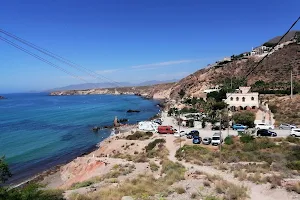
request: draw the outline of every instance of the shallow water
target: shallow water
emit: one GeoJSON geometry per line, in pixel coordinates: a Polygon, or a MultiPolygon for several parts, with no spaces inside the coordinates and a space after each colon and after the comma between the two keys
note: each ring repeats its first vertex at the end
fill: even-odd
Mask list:
{"type": "Polygon", "coordinates": [[[107,130],[102,130],[97,133],[92,132],[91,127],[96,126],[112,125],[114,116],[121,118],[128,118],[131,124],[150,118],[159,111],[155,101],[147,100],[137,96],[124,95],[120,96],[112,95],[95,95],[73,96],[49,96],[43,92],[38,94],[13,94],[3,95],[9,99],[0,100],[0,156],[5,155],[7,161],[13,174],[10,183],[16,183],[26,179],[37,173],[45,170],[56,165],[64,163],[94,148],[96,144],[108,137],[111,131],[107,130]],[[129,109],[135,109],[142,111],[139,113],[125,113],[129,109]]]}

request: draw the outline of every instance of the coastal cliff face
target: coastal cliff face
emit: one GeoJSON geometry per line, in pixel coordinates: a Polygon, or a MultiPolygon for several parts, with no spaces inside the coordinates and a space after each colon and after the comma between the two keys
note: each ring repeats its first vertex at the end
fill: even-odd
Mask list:
{"type": "Polygon", "coordinates": [[[176,83],[167,83],[165,84],[160,84],[149,86],[129,87],[109,88],[88,89],[86,90],[73,90],[61,91],[51,92],[50,94],[51,96],[70,95],[82,95],[101,94],[122,95],[136,95],[141,96],[147,98],[162,99],[166,99],[170,97],[171,90],[172,86],[176,83]]]}

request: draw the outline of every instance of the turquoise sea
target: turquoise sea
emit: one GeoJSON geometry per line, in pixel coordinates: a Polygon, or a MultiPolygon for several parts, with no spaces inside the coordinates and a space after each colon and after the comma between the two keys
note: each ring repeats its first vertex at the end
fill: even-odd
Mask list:
{"type": "Polygon", "coordinates": [[[159,112],[156,101],[144,99],[138,96],[122,95],[123,96],[112,95],[60,96],[49,96],[45,93],[39,93],[37,94],[11,94],[3,95],[8,99],[0,100],[0,156],[5,156],[13,175],[8,183],[17,183],[27,179],[38,173],[57,165],[67,162],[82,154],[92,150],[96,144],[108,137],[110,134],[110,130],[102,130],[97,133],[91,132],[91,128],[95,126],[104,126],[111,125],[115,116],[129,119],[129,123],[133,124],[139,121],[148,119],[159,112]],[[140,110],[140,113],[127,113],[127,109],[133,109],[140,110]]]}

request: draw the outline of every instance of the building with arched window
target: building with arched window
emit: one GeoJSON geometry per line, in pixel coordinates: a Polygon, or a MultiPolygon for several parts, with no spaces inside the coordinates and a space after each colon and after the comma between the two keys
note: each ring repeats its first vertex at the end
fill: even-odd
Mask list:
{"type": "Polygon", "coordinates": [[[256,92],[249,92],[251,88],[252,87],[240,87],[233,93],[227,93],[226,96],[227,97],[225,101],[228,105],[228,108],[233,111],[242,110],[255,110],[259,108],[259,101],[258,96],[260,95],[256,92]]]}

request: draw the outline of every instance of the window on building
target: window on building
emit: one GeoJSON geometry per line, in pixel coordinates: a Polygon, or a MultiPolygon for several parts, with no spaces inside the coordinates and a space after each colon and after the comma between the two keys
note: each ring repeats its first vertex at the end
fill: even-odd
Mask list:
{"type": "Polygon", "coordinates": [[[233,101],[233,97],[231,97],[230,100],[233,101]]]}
{"type": "Polygon", "coordinates": [[[254,101],[254,97],[251,97],[251,100],[254,101]]]}
{"type": "Polygon", "coordinates": [[[242,101],[245,102],[245,97],[242,97],[242,101]]]}
{"type": "Polygon", "coordinates": [[[236,97],[236,101],[239,101],[239,97],[236,97]]]}

